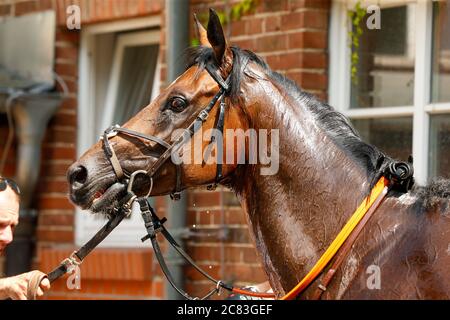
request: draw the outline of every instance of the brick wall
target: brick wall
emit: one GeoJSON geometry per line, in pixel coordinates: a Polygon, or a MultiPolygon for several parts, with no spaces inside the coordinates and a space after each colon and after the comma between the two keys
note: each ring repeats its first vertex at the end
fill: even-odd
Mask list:
{"type": "MultiPolygon", "coordinates": [[[[141,0],[119,1],[102,0],[98,1],[80,0],[76,1],[52,0],[20,1],[16,0],[0,5],[0,15],[17,16],[33,12],[52,9],[57,13],[56,45],[55,52],[55,70],[67,83],[70,93],[50,122],[46,134],[42,147],[42,159],[40,171],[40,188],[36,193],[34,205],[38,210],[37,251],[34,261],[34,267],[46,272],[50,271],[74,250],[74,207],[67,199],[68,186],[66,180],[66,170],[76,159],[78,72],[78,60],[80,36],[80,31],[71,31],[66,28],[66,7],[72,4],[77,4],[81,7],[82,25],[128,18],[161,14],[164,2],[156,0],[141,0]]],[[[95,299],[103,298],[118,299],[162,298],[163,284],[158,270],[155,266],[150,250],[118,250],[98,249],[87,258],[82,268],[82,291],[69,291],[64,280],[56,282],[46,298],[95,299]]],[[[15,149],[11,148],[6,175],[13,176],[15,171],[15,149]]],[[[5,140],[7,129],[5,117],[0,116],[0,148],[5,140]]],[[[157,199],[158,210],[164,213],[164,201],[157,199]]]]}
{"type": "MultiPolygon", "coordinates": [[[[0,15],[18,15],[38,10],[53,9],[58,11],[58,27],[56,31],[56,70],[70,86],[70,95],[50,122],[43,147],[41,172],[41,188],[36,195],[36,206],[39,210],[38,241],[38,251],[35,262],[36,267],[48,272],[74,249],[74,209],[67,199],[66,169],[76,158],[78,69],[79,33],[65,29],[65,8],[70,4],[79,4],[82,11],[82,25],[141,16],[162,14],[160,56],[162,60],[161,81],[164,88],[166,79],[165,53],[166,49],[164,0],[94,1],[37,0],[33,1],[17,1],[11,5],[0,5],[0,15]]],[[[271,67],[293,79],[303,88],[326,100],[327,94],[327,35],[330,0],[260,0],[253,13],[247,15],[225,27],[230,34],[230,43],[254,51],[266,59],[271,67]]],[[[219,188],[215,193],[200,189],[188,193],[187,225],[192,233],[186,243],[188,251],[198,263],[214,276],[238,285],[265,281],[266,277],[250,240],[245,218],[235,197],[230,191],[219,188]]],[[[165,282],[149,250],[97,249],[86,261],[82,269],[82,291],[67,291],[64,280],[54,285],[49,298],[93,299],[104,298],[157,298],[162,296],[165,282]],[[113,271],[105,273],[109,266],[114,266],[113,271]]],[[[193,295],[204,295],[211,287],[192,268],[186,267],[186,289],[193,295]]],[[[209,7],[222,11],[225,1],[191,0],[191,12],[206,13],[209,7]]],[[[165,207],[163,199],[157,198],[157,210],[164,214],[165,207]]],[[[9,172],[14,173],[14,156],[10,161],[9,172]]],[[[4,122],[0,122],[0,136],[5,135],[4,122]]]]}

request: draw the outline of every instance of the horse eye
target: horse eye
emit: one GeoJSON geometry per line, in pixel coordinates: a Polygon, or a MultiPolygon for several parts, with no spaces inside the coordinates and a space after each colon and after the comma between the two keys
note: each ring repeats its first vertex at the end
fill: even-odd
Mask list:
{"type": "Polygon", "coordinates": [[[187,106],[187,101],[184,99],[180,97],[175,97],[169,100],[169,107],[172,111],[176,112],[180,112],[184,110],[187,106]]]}

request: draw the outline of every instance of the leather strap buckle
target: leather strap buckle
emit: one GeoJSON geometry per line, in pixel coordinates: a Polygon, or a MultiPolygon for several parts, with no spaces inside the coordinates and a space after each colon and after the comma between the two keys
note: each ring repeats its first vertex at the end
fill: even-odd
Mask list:
{"type": "Polygon", "coordinates": [[[181,192],[172,192],[170,195],[171,200],[177,201],[181,199],[181,192]]]}
{"type": "Polygon", "coordinates": [[[206,121],[207,117],[208,119],[209,114],[206,110],[202,110],[198,115],[198,119],[202,121],[202,122],[206,121]]]}

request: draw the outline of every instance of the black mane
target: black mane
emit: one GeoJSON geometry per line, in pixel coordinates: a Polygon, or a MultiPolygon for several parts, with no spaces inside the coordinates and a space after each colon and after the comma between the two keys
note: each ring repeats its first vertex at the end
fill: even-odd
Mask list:
{"type": "MultiPolygon", "coordinates": [[[[280,74],[270,69],[263,59],[254,53],[248,50],[244,50],[237,47],[231,47],[234,55],[233,67],[230,75],[231,79],[231,89],[229,95],[232,101],[235,102],[239,99],[239,88],[243,77],[243,73],[241,69],[243,61],[248,59],[262,67],[265,70],[269,77],[285,88],[287,93],[291,95],[292,98],[306,106],[310,112],[314,115],[318,123],[331,138],[351,157],[365,170],[370,183],[371,189],[385,171],[388,166],[395,161],[395,160],[386,155],[376,147],[363,141],[358,133],[351,124],[347,117],[342,114],[326,103],[319,100],[313,95],[304,91],[293,81],[280,74]]],[[[428,187],[416,187],[413,191],[417,196],[420,204],[427,210],[436,203],[437,199],[446,199],[450,198],[450,180],[439,179],[432,182],[428,187]]],[[[200,72],[204,68],[206,64],[214,61],[212,48],[200,46],[188,49],[187,54],[187,68],[198,64],[200,72]]]]}

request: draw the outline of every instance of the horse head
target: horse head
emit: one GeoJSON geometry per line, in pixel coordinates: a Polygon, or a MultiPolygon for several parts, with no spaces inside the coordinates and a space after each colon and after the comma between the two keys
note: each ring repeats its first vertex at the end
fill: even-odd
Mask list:
{"type": "MultiPolygon", "coordinates": [[[[101,140],[88,149],[68,170],[67,175],[70,186],[70,198],[73,203],[84,209],[89,209],[94,212],[106,212],[114,207],[126,191],[126,185],[131,173],[144,169],[149,175],[138,175],[132,190],[139,195],[145,195],[152,184],[151,196],[163,195],[191,187],[214,183],[218,179],[217,168],[215,161],[205,161],[204,153],[208,151],[211,155],[217,157],[218,152],[211,149],[211,139],[206,139],[201,135],[214,130],[220,120],[224,127],[234,129],[245,129],[249,126],[245,111],[230,99],[229,92],[239,89],[226,87],[231,82],[227,80],[234,69],[240,64],[233,61],[233,50],[227,43],[218,15],[211,9],[207,30],[196,20],[196,28],[200,43],[185,72],[158,95],[152,102],[118,129],[138,133],[150,139],[147,139],[111,128],[101,140]],[[195,122],[195,127],[190,128],[194,131],[186,140],[186,129],[195,122]],[[178,163],[174,163],[174,156],[183,159],[178,163]],[[167,161],[158,161],[164,153],[167,161]],[[209,116],[203,119],[206,107],[209,116]],[[200,153],[201,161],[194,160],[200,153]],[[222,110],[221,105],[226,106],[226,110],[222,110]],[[174,147],[182,145],[182,149],[174,147]],[[158,168],[154,171],[156,162],[158,168]],[[168,149],[171,154],[168,158],[168,149]]],[[[236,169],[238,163],[228,162],[220,166],[220,179],[227,177],[236,169]]],[[[245,156],[245,149],[232,146],[232,150],[223,150],[220,156],[225,157],[228,152],[233,152],[236,158],[245,156]]],[[[224,136],[223,145],[227,145],[224,136]]]]}

